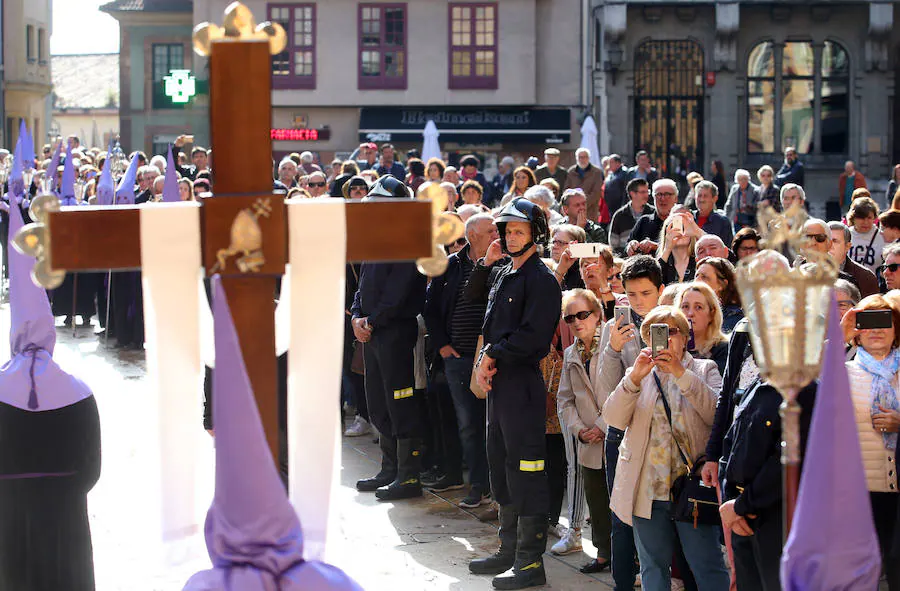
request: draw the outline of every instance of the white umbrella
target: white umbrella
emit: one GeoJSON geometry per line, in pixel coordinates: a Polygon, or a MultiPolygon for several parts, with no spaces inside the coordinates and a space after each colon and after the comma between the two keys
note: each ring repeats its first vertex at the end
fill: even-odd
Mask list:
{"type": "Polygon", "coordinates": [[[590,162],[595,166],[600,167],[601,163],[600,153],[597,141],[598,131],[592,116],[588,115],[585,119],[581,129],[581,140],[580,147],[588,149],[590,154],[590,162]]]}
{"type": "Polygon", "coordinates": [[[442,158],[441,152],[438,140],[439,132],[433,120],[429,119],[424,129],[423,133],[424,141],[421,156],[423,161],[426,162],[432,157],[440,159],[442,158]]]}

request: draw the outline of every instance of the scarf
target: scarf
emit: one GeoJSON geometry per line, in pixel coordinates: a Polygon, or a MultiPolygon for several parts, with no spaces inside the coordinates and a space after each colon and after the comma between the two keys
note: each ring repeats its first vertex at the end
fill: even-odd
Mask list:
{"type": "MultiPolygon", "coordinates": [[[[882,412],[878,405],[891,410],[900,410],[900,403],[897,398],[897,394],[892,383],[895,376],[900,368],[900,351],[895,349],[882,361],[875,360],[865,349],[859,347],[856,358],[861,367],[872,376],[872,394],[871,411],[872,415],[882,412]]],[[[887,450],[897,450],[898,433],[886,433],[881,433],[887,450]]]]}

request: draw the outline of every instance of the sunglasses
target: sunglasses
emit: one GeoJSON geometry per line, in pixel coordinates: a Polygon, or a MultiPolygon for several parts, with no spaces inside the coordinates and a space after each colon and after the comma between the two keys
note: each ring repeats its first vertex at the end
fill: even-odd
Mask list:
{"type": "Polygon", "coordinates": [[[448,248],[452,247],[457,246],[461,247],[466,245],[467,244],[467,240],[465,237],[461,237],[463,238],[460,238],[455,241],[445,245],[448,248]]]}
{"type": "Polygon", "coordinates": [[[584,310],[573,314],[567,315],[563,318],[566,323],[570,324],[574,323],[576,319],[584,321],[593,314],[593,311],[588,310],[584,310]]]}
{"type": "Polygon", "coordinates": [[[313,187],[325,187],[326,183],[324,182],[320,182],[318,183],[308,183],[308,186],[313,187]]]}
{"type": "Polygon", "coordinates": [[[887,270],[893,273],[897,272],[898,269],[900,269],[900,263],[893,263],[891,264],[885,264],[880,266],[880,269],[883,271],[887,270]]]}
{"type": "Polygon", "coordinates": [[[354,187],[350,187],[349,191],[352,192],[366,192],[368,188],[361,186],[352,186],[354,187]]]}
{"type": "Polygon", "coordinates": [[[608,282],[609,281],[616,280],[621,281],[621,273],[616,273],[607,277],[608,282]]]}
{"type": "Polygon", "coordinates": [[[823,243],[827,241],[829,237],[824,234],[807,234],[806,237],[809,240],[813,240],[818,243],[823,243]]]}

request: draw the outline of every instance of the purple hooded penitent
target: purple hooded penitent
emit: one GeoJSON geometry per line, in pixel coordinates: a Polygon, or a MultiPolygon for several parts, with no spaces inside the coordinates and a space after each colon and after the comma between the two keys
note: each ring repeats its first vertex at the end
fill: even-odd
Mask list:
{"type": "Polygon", "coordinates": [[[168,149],[166,171],[162,193],[162,201],[167,202],[181,202],[179,190],[177,173],[173,157],[172,145],[169,144],[168,149]]]}
{"type": "Polygon", "coordinates": [[[46,178],[50,179],[50,186],[51,190],[58,193],[60,188],[57,185],[57,171],[61,154],[62,142],[57,142],[50,164],[46,171],[46,178]]]}
{"type": "Polygon", "coordinates": [[[135,153],[124,175],[117,186],[115,193],[115,204],[124,205],[133,205],[135,198],[135,182],[138,165],[138,154],[135,153]]]}
{"type": "Polygon", "coordinates": [[[220,277],[216,275],[212,280],[214,316],[216,367],[213,376],[213,423],[216,435],[216,460],[215,497],[206,519],[205,532],[208,551],[214,568],[194,575],[183,588],[187,591],[316,591],[335,590],[362,591],[358,585],[337,568],[322,563],[304,561],[301,525],[283,487],[268,446],[240,349],[240,345],[220,277]]]}
{"type": "Polygon", "coordinates": [[[881,569],[879,546],[873,521],[845,360],[844,342],[836,300],[832,298],[826,347],[807,445],[800,490],[790,535],[784,550],[781,566],[782,587],[786,591],[873,590],[877,588],[881,569]]]}
{"type": "Polygon", "coordinates": [[[24,119],[22,119],[20,123],[20,130],[19,134],[22,141],[22,149],[21,153],[24,170],[30,170],[34,168],[35,155],[33,138],[28,129],[24,119]]]}
{"type": "Polygon", "coordinates": [[[111,172],[111,159],[108,152],[98,181],[96,193],[98,205],[113,205],[114,201],[114,194],[115,190],[111,172]]]}
{"type": "Polygon", "coordinates": [[[75,198],[75,176],[74,163],[71,151],[71,145],[67,145],[66,156],[59,195],[61,205],[68,206],[77,205],[75,198]]]}
{"type": "Polygon", "coordinates": [[[54,321],[46,291],[33,283],[30,274],[35,260],[18,252],[13,246],[13,239],[24,223],[18,207],[10,207],[9,226],[10,307],[11,313],[10,345],[11,359],[0,370],[0,402],[28,411],[40,411],[53,410],[74,404],[90,396],[91,392],[85,383],[62,370],[52,358],[56,335],[54,321]]]}
{"type": "MultiPolygon", "coordinates": [[[[21,155],[22,151],[22,137],[21,135],[15,146],[13,156],[13,161],[8,180],[8,189],[10,194],[15,197],[15,202],[20,203],[25,193],[23,160],[21,155]]],[[[10,200],[11,205],[14,202],[10,200]]]]}

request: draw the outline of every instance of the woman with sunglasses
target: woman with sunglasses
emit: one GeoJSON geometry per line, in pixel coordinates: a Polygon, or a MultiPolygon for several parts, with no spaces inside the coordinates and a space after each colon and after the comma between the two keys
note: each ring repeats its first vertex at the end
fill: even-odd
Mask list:
{"type": "MultiPolygon", "coordinates": [[[[577,469],[580,469],[583,487],[575,491],[576,497],[583,494],[592,515],[591,531],[592,542],[597,552],[596,557],[580,569],[587,574],[601,572],[610,567],[611,553],[611,517],[609,507],[609,494],[606,483],[606,471],[604,447],[607,426],[600,413],[607,396],[600,396],[599,380],[602,363],[602,352],[599,348],[603,316],[600,302],[593,292],[581,289],[565,292],[563,300],[563,318],[577,340],[565,350],[557,400],[557,408],[561,423],[565,425],[568,432],[564,435],[576,439],[577,469]]],[[[565,554],[570,552],[556,552],[556,545],[550,550],[555,554],[565,554]]],[[[580,547],[580,522],[577,533],[580,547]]]]}
{"type": "Polygon", "coordinates": [[[654,356],[649,348],[643,349],[602,408],[602,416],[608,425],[625,430],[620,452],[610,506],[618,518],[633,527],[641,568],[641,583],[645,591],[669,591],[671,582],[670,566],[676,545],[681,545],[701,591],[726,591],[729,587],[729,576],[719,544],[719,528],[715,526],[671,521],[671,485],[700,460],[708,439],[715,412],[717,393],[723,382],[715,362],[695,358],[686,350],[689,328],[687,318],[676,307],[660,306],[648,313],[641,326],[641,335],[645,342],[651,342],[651,325],[666,324],[669,332],[668,347],[654,356]],[[688,467],[682,459],[682,454],[692,464],[688,467]]]}
{"type": "Polygon", "coordinates": [[[723,316],[718,297],[710,286],[700,281],[696,281],[685,285],[676,298],[675,305],[685,316],[689,320],[691,333],[689,335],[687,345],[690,352],[696,358],[713,360],[716,364],[720,375],[724,374],[728,353],[728,340],[722,331],[723,316]]]}
{"type": "Polygon", "coordinates": [[[622,280],[621,271],[625,261],[619,257],[614,257],[613,266],[609,272],[608,279],[608,284],[614,294],[618,296],[624,296],[625,294],[624,286],[622,280]]]}
{"type": "Polygon", "coordinates": [[[870,495],[871,508],[890,591],[900,591],[900,547],[896,547],[894,540],[897,526],[900,485],[897,478],[896,458],[900,420],[900,335],[900,311],[892,307],[883,296],[877,294],[865,298],[843,316],[851,326],[850,336],[858,348],[856,358],[846,363],[854,406],[867,485],[870,495]],[[890,327],[858,330],[855,327],[857,315],[865,311],[889,311],[890,327]]]}
{"type": "Polygon", "coordinates": [[[735,271],[734,267],[728,260],[717,257],[708,257],[699,264],[696,273],[696,280],[707,284],[715,293],[718,298],[723,317],[722,332],[726,335],[730,334],[736,325],[744,316],[737,290],[735,271]]]}

